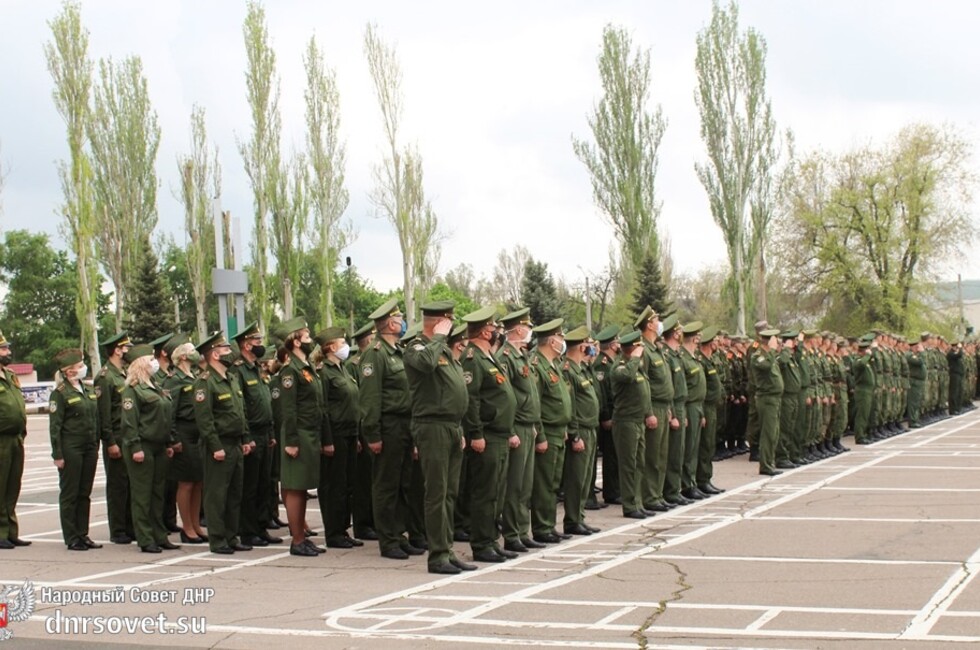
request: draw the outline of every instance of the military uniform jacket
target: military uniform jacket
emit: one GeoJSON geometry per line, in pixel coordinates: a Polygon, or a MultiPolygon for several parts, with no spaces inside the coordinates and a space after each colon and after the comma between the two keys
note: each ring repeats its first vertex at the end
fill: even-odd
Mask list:
{"type": "Polygon", "coordinates": [[[906,352],[906,357],[909,369],[909,376],[912,381],[925,381],[927,372],[925,359],[922,354],[912,351],[906,352]]]}
{"type": "Polygon", "coordinates": [[[726,396],[726,392],[724,387],[723,376],[713,358],[705,355],[699,351],[696,358],[701,365],[706,384],[704,400],[705,405],[712,405],[716,406],[724,400],[726,396]]]}
{"type": "Polygon", "coordinates": [[[75,388],[70,382],[64,381],[52,392],[49,401],[49,429],[53,460],[63,460],[63,445],[67,440],[72,445],[89,443],[97,446],[99,438],[98,415],[98,403],[94,388],[86,386],[83,382],[79,382],[79,388],[75,388]]]}
{"type": "Polygon", "coordinates": [[[104,446],[118,445],[120,441],[121,423],[122,416],[121,409],[121,395],[125,387],[125,372],[111,363],[107,363],[100,372],[94,383],[99,406],[99,413],[100,437],[104,446]]]}
{"type": "Polygon", "coordinates": [[[143,450],[143,443],[163,445],[173,442],[172,428],[172,401],[169,394],[163,388],[140,383],[133,386],[126,386],[121,395],[121,437],[124,448],[129,455],[143,450]]]}
{"type": "Polygon", "coordinates": [[[673,403],[679,407],[687,402],[688,393],[686,375],[684,371],[684,365],[680,356],[679,352],[665,345],[663,349],[663,353],[669,366],[670,371],[673,384],[673,403]]]}
{"type": "Polygon", "coordinates": [[[301,431],[311,434],[320,442],[317,446],[321,446],[327,421],[323,400],[323,389],[318,375],[308,361],[304,361],[291,354],[288,363],[284,364],[279,373],[281,421],[281,439],[284,447],[300,447],[301,431]]]}
{"type": "Polygon", "coordinates": [[[674,401],[675,386],[673,378],[673,369],[668,360],[668,351],[659,349],[655,344],[643,339],[642,343],[644,351],[641,360],[641,367],[647,379],[647,386],[650,394],[649,398],[651,402],[669,408],[674,401]]]}
{"type": "Polygon", "coordinates": [[[811,372],[810,354],[801,344],[794,350],[794,358],[796,362],[799,373],[800,381],[800,390],[805,393],[808,392],[812,385],[811,372]]]}
{"type": "Polygon", "coordinates": [[[567,428],[572,416],[572,404],[570,391],[566,381],[558,368],[537,350],[533,354],[531,361],[532,367],[536,373],[541,403],[541,415],[543,425],[555,428],[567,428]]]}
{"type": "Polygon", "coordinates": [[[508,341],[497,351],[496,358],[499,363],[506,371],[512,387],[516,400],[515,422],[520,425],[536,427],[540,432],[541,416],[541,407],[535,375],[532,371],[526,353],[514,346],[508,341]]]}
{"type": "Polygon", "coordinates": [[[964,373],[962,350],[958,350],[954,348],[947,352],[946,357],[948,364],[949,374],[953,375],[962,376],[964,373]]]}
{"type": "Polygon", "coordinates": [[[787,395],[794,395],[799,393],[802,387],[801,371],[794,354],[789,350],[784,348],[780,353],[778,357],[778,363],[783,382],[783,393],[787,395]]]}
{"type": "Polygon", "coordinates": [[[485,432],[509,436],[514,432],[514,426],[517,400],[510,381],[503,365],[472,343],[469,343],[462,354],[462,366],[469,397],[468,407],[463,420],[464,433],[471,439],[483,439],[485,432]]]}
{"type": "Polygon", "coordinates": [[[323,390],[323,402],[326,413],[326,424],[323,431],[322,445],[332,445],[335,434],[342,437],[351,437],[356,436],[359,423],[359,388],[352,375],[341,365],[335,364],[326,359],[320,371],[320,377],[323,390]]]}
{"type": "Polygon", "coordinates": [[[783,379],[774,353],[768,349],[760,346],[753,354],[750,361],[750,370],[753,380],[755,395],[760,396],[781,396],[783,391],[783,379]]]}
{"type": "Polygon", "coordinates": [[[196,426],[194,392],[195,377],[184,373],[181,369],[177,368],[169,377],[163,387],[169,391],[172,402],[173,423],[172,427],[174,432],[181,431],[196,431],[196,426]]]}
{"type": "Polygon", "coordinates": [[[681,347],[678,351],[683,369],[687,392],[687,396],[684,400],[688,403],[703,402],[706,394],[706,381],[701,364],[686,348],[681,347]]]}
{"type": "Polygon", "coordinates": [[[26,407],[19,380],[16,375],[5,367],[0,367],[0,435],[8,435],[13,436],[26,435],[27,429],[26,407]]]}
{"type": "Polygon", "coordinates": [[[462,365],[453,357],[445,335],[435,334],[431,339],[422,334],[409,346],[404,355],[405,373],[410,381],[412,414],[413,420],[422,421],[428,420],[458,425],[466,414],[470,399],[462,365]]]}
{"type": "Polygon", "coordinates": [[[194,385],[195,418],[205,450],[209,455],[222,449],[227,444],[239,445],[249,440],[248,433],[248,426],[244,411],[243,395],[237,375],[228,371],[223,379],[214,368],[203,372],[194,385]]]}
{"type": "Polygon", "coordinates": [[[592,364],[592,373],[595,379],[595,383],[596,391],[599,403],[599,421],[603,422],[612,421],[613,403],[613,398],[611,382],[611,372],[615,367],[615,360],[609,355],[601,351],[592,364]]]}
{"type": "MultiPolygon", "coordinates": [[[[705,357],[704,360],[709,362],[715,371],[715,375],[720,383],[720,394],[714,403],[720,403],[726,401],[733,393],[733,382],[732,371],[728,357],[724,352],[719,349],[712,354],[710,358],[705,357]]],[[[711,377],[708,373],[709,369],[704,363],[705,367],[706,377],[708,381],[708,387],[706,395],[706,403],[708,403],[711,390],[711,377]]]]}
{"type": "Polygon", "coordinates": [[[233,370],[239,377],[244,399],[245,412],[249,427],[249,431],[253,435],[271,432],[273,425],[272,402],[271,391],[268,378],[262,376],[258,364],[241,359],[233,366],[233,370]]]}
{"type": "Polygon", "coordinates": [[[642,422],[649,416],[653,414],[649,399],[648,379],[642,368],[642,359],[632,358],[620,358],[613,369],[611,375],[611,384],[614,402],[613,413],[613,420],[617,422],[642,422]]]}
{"type": "Polygon", "coordinates": [[[360,374],[360,397],[361,433],[366,441],[373,443],[381,441],[381,419],[383,415],[409,417],[412,413],[409,385],[405,369],[402,350],[391,345],[386,339],[380,337],[363,354],[359,364],[360,374]]]}
{"type": "Polygon", "coordinates": [[[852,365],[852,370],[854,374],[855,389],[863,389],[866,391],[870,391],[874,389],[876,384],[876,380],[874,368],[871,358],[865,354],[860,354],[854,361],[852,365]]]}
{"type": "Polygon", "coordinates": [[[595,389],[594,378],[586,365],[568,359],[562,367],[571,390],[573,407],[572,418],[569,425],[570,433],[576,439],[574,432],[581,430],[592,430],[597,428],[599,421],[599,400],[595,389]]]}

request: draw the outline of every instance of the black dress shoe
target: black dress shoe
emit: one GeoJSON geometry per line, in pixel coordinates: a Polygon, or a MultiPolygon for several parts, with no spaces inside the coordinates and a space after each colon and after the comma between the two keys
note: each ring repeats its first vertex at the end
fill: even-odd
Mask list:
{"type": "Polygon", "coordinates": [[[797,465],[789,461],[784,460],[776,462],[776,469],[796,469],[797,465]]]}
{"type": "Polygon", "coordinates": [[[711,496],[721,493],[714,488],[714,487],[709,484],[703,484],[698,486],[698,490],[704,494],[711,496]]]}
{"type": "Polygon", "coordinates": [[[461,573],[461,569],[449,562],[445,562],[437,565],[428,565],[428,572],[431,574],[454,575],[461,573]]]}
{"type": "Polygon", "coordinates": [[[707,485],[712,489],[716,491],[716,493],[724,493],[726,490],[717,486],[710,482],[707,485]]]}
{"type": "Polygon", "coordinates": [[[606,498],[604,500],[605,505],[621,505],[622,502],[620,497],[616,496],[618,497],[606,498]]]}
{"type": "Polygon", "coordinates": [[[505,541],[504,549],[516,553],[526,553],[530,550],[523,544],[519,541],[505,541]]]}
{"type": "Polygon", "coordinates": [[[360,531],[354,531],[354,537],[359,540],[376,541],[378,540],[378,536],[376,532],[372,529],[367,529],[360,531]]]}
{"type": "Polygon", "coordinates": [[[760,475],[773,476],[781,475],[783,472],[779,470],[773,469],[760,469],[759,473],[760,475]]]}
{"type": "Polygon", "coordinates": [[[281,529],[282,525],[278,523],[275,519],[273,519],[266,522],[265,527],[266,529],[275,530],[281,529]]]}
{"type": "Polygon", "coordinates": [[[311,549],[318,554],[322,554],[327,552],[326,548],[318,546],[309,539],[306,539],[302,544],[306,546],[311,549]]]}
{"type": "Polygon", "coordinates": [[[592,533],[596,533],[601,532],[601,529],[596,527],[591,526],[588,524],[583,524],[584,527],[592,533]]]}
{"type": "Polygon", "coordinates": [[[403,560],[407,560],[410,555],[399,547],[395,547],[387,549],[381,551],[381,556],[390,559],[403,560]]]}
{"type": "Polygon", "coordinates": [[[423,538],[418,538],[416,539],[409,539],[409,543],[416,548],[426,551],[428,550],[428,545],[427,541],[423,538]]]}
{"type": "Polygon", "coordinates": [[[316,550],[305,543],[299,544],[291,544],[289,551],[290,555],[306,557],[315,557],[319,555],[316,550]]]}
{"type": "Polygon", "coordinates": [[[235,551],[230,547],[226,546],[222,546],[212,550],[211,552],[217,554],[228,555],[232,555],[235,551]]]}
{"type": "Polygon", "coordinates": [[[460,530],[455,530],[453,536],[453,540],[456,542],[466,542],[470,541],[470,535],[466,531],[460,530]]]}
{"type": "Polygon", "coordinates": [[[354,544],[346,537],[339,538],[331,538],[326,541],[326,546],[329,548],[337,548],[346,549],[353,548],[354,544]]]}
{"type": "Polygon", "coordinates": [[[306,529],[304,532],[305,537],[313,537],[319,535],[318,531],[317,531],[310,529],[306,529]]]}
{"type": "Polygon", "coordinates": [[[110,537],[110,541],[114,544],[126,545],[132,543],[134,540],[127,535],[118,535],[110,537]]]}
{"type": "Polygon", "coordinates": [[[345,535],[345,539],[346,539],[350,542],[353,547],[363,547],[364,543],[358,539],[350,537],[345,535]]]}
{"type": "Polygon", "coordinates": [[[162,553],[162,549],[159,545],[155,544],[149,544],[149,545],[141,547],[141,551],[145,553],[152,553],[157,554],[162,553]]]}
{"type": "Polygon", "coordinates": [[[538,549],[547,547],[545,543],[541,543],[533,539],[529,538],[523,538],[519,541],[525,548],[530,549],[538,549]]]}
{"type": "Polygon", "coordinates": [[[518,553],[516,552],[500,548],[495,546],[493,550],[499,555],[507,559],[514,559],[518,557],[518,553]]]}
{"type": "Polygon", "coordinates": [[[643,504],[643,510],[651,512],[667,512],[670,508],[665,502],[659,501],[655,503],[650,505],[643,504]]]}
{"type": "Polygon", "coordinates": [[[623,516],[626,518],[637,519],[643,519],[647,518],[646,511],[638,510],[636,511],[624,512],[623,516]]]}
{"type": "Polygon", "coordinates": [[[452,565],[463,571],[473,571],[478,568],[476,565],[465,562],[461,560],[454,556],[449,561],[452,565]]]}
{"type": "Polygon", "coordinates": [[[694,488],[687,488],[682,491],[682,496],[687,499],[694,501],[698,501],[707,498],[707,495],[703,494],[699,491],[694,488]]]}
{"type": "Polygon", "coordinates": [[[180,539],[182,543],[189,544],[202,544],[206,542],[206,540],[200,537],[189,537],[184,531],[180,531],[180,539]]]}
{"type": "Polygon", "coordinates": [[[87,548],[94,549],[100,549],[104,545],[94,542],[90,537],[86,536],[82,538],[82,542],[85,544],[87,548]]]}
{"type": "Polygon", "coordinates": [[[284,540],[280,537],[269,535],[268,533],[264,533],[258,536],[268,544],[282,544],[284,540]]]}
{"type": "Polygon", "coordinates": [[[67,546],[68,550],[73,551],[86,551],[90,549],[83,540],[77,540],[67,546]]]}
{"type": "Polygon", "coordinates": [[[169,533],[177,533],[182,531],[182,528],[179,527],[175,524],[167,523],[166,527],[169,533]]]}
{"type": "Polygon", "coordinates": [[[180,546],[172,543],[168,541],[158,544],[162,550],[176,550],[180,548],[180,546]]]}
{"type": "Polygon", "coordinates": [[[270,544],[265,540],[258,536],[252,536],[247,538],[243,538],[243,542],[248,545],[255,547],[266,547],[270,544]]]}
{"type": "Polygon", "coordinates": [[[564,531],[566,534],[573,535],[587,536],[593,534],[585,526],[580,523],[573,524],[564,526],[564,531]]]}
{"type": "Polygon", "coordinates": [[[551,534],[552,534],[558,537],[563,540],[571,539],[572,535],[571,534],[563,533],[558,533],[557,529],[552,529],[551,534]]]}
{"type": "Polygon", "coordinates": [[[473,552],[473,560],[476,562],[499,563],[506,561],[506,558],[498,554],[491,548],[473,552]]]}
{"type": "Polygon", "coordinates": [[[237,552],[251,551],[253,547],[247,544],[240,543],[236,543],[236,544],[229,545],[231,549],[237,552]]]}
{"type": "MultiPolygon", "coordinates": [[[[558,536],[551,533],[544,533],[546,534],[534,535],[532,539],[542,545],[547,544],[556,544],[561,542],[563,540],[558,536]]],[[[523,543],[527,546],[526,542],[521,542],[523,543]]]]}
{"type": "Polygon", "coordinates": [[[402,541],[399,545],[402,550],[409,555],[413,556],[422,555],[425,553],[425,550],[421,549],[406,541],[402,541]]]}

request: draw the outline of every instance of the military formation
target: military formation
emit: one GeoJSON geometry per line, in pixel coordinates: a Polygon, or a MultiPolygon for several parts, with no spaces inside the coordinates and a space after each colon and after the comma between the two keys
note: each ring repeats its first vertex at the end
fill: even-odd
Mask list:
{"type": "MultiPolygon", "coordinates": [[[[137,345],[123,332],[102,342],[106,364],[90,386],[81,350],[68,348],[57,355],[58,377],[49,405],[52,455],[60,477],[60,512],[65,544],[72,552],[101,548],[88,534],[92,489],[101,446],[110,541],[152,554],[179,548],[168,536],[178,532],[182,544],[205,544],[216,554],[232,554],[286,541],[273,531],[287,529],[291,555],[314,558],[332,548],[353,548],[375,540],[382,557],[401,561],[426,554],[430,573],[453,574],[477,568],[456,555],[453,542],[469,543],[474,563],[501,563],[534,549],[600,531],[586,520],[587,511],[618,505],[626,519],[644,519],[725,491],[714,483],[714,463],[745,453],[768,477],[847,451],[841,439],[852,431],[855,444],[866,444],[971,408],[977,388],[977,346],[924,333],[915,342],[878,330],[852,340],[820,330],[775,329],[765,322],[755,323],[755,337],[737,336],[646,307],[629,327],[567,328],[561,319],[535,325],[524,307],[501,316],[492,306],[458,317],[451,300],[423,304],[421,321],[411,328],[395,299],[375,309],[368,323],[351,334],[333,326],[313,335],[302,316],[288,320],[267,336],[252,322],[229,340],[218,331],[196,345],[180,333],[137,345]],[[316,497],[324,527],[322,547],[307,520],[308,501],[316,497]]],[[[0,548],[22,547],[15,511],[23,467],[26,414],[17,378],[8,369],[11,345],[0,333],[0,548]]]]}

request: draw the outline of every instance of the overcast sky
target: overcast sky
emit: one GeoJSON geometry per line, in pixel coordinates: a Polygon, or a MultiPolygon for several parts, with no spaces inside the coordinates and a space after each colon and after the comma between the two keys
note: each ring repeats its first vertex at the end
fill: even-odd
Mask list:
{"type": "MultiPolygon", "coordinates": [[[[399,247],[390,223],[375,216],[367,196],[372,184],[371,169],[382,156],[381,122],[362,49],[365,24],[375,22],[383,39],[396,45],[403,72],[404,138],[417,144],[424,160],[425,188],[449,236],[443,250],[441,272],[469,262],[479,274],[490,273],[499,250],[523,243],[557,275],[573,282],[606,264],[612,232],[593,205],[587,173],[572,152],[571,136],[589,136],[585,118],[601,93],[596,64],[604,24],[627,26],[636,44],[652,50],[652,101],[661,105],[669,122],[661,149],[657,190],[677,269],[686,272],[725,263],[725,249],[692,166],[705,156],[694,102],[696,33],[710,20],[711,2],[652,0],[447,2],[267,0],[267,21],[282,80],[283,153],[302,147],[304,138],[302,50],[314,32],[340,86],[342,130],[348,149],[347,184],[351,199],[347,214],[360,236],[346,253],[379,290],[401,286],[399,247]]],[[[980,3],[970,1],[743,0],[740,25],[756,27],[768,41],[768,88],[779,129],[793,128],[801,152],[819,147],[837,151],[892,137],[904,124],[916,121],[955,123],[977,147],[980,112],[980,3]]],[[[235,142],[251,130],[244,80],[243,0],[83,0],[92,58],[141,55],[162,131],[158,160],[160,228],[183,242],[181,205],[174,195],[177,188],[176,157],[190,148],[189,115],[195,102],[205,107],[210,138],[219,148],[223,177],[223,205],[251,229],[252,197],[235,142]]],[[[54,109],[42,46],[51,36],[47,23],[61,8],[55,0],[0,0],[0,158],[8,172],[0,227],[45,231],[61,246],[55,209],[61,199],[54,161],[67,157],[64,126],[54,109]]],[[[980,260],[945,273],[980,277],[980,260]]]]}

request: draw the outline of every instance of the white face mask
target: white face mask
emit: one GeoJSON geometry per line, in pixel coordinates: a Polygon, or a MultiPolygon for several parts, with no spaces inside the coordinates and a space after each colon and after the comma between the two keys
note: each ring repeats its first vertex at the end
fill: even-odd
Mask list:
{"type": "Polygon", "coordinates": [[[563,355],[566,353],[567,349],[567,345],[565,341],[561,339],[561,345],[559,350],[556,350],[559,356],[563,355]]]}
{"type": "Polygon", "coordinates": [[[345,361],[349,356],[351,350],[350,346],[345,342],[334,354],[340,361],[345,361]]]}
{"type": "Polygon", "coordinates": [[[663,326],[662,322],[658,321],[657,330],[657,337],[661,337],[663,333],[663,326]]]}
{"type": "Polygon", "coordinates": [[[83,364],[77,371],[76,374],[75,379],[80,381],[86,378],[88,371],[87,366],[83,364]]]}
{"type": "Polygon", "coordinates": [[[151,374],[156,374],[160,369],[159,361],[156,359],[151,359],[150,364],[151,374]]]}
{"type": "Polygon", "coordinates": [[[529,344],[532,338],[532,333],[530,329],[527,329],[526,333],[522,339],[521,343],[525,344],[529,344]]]}

